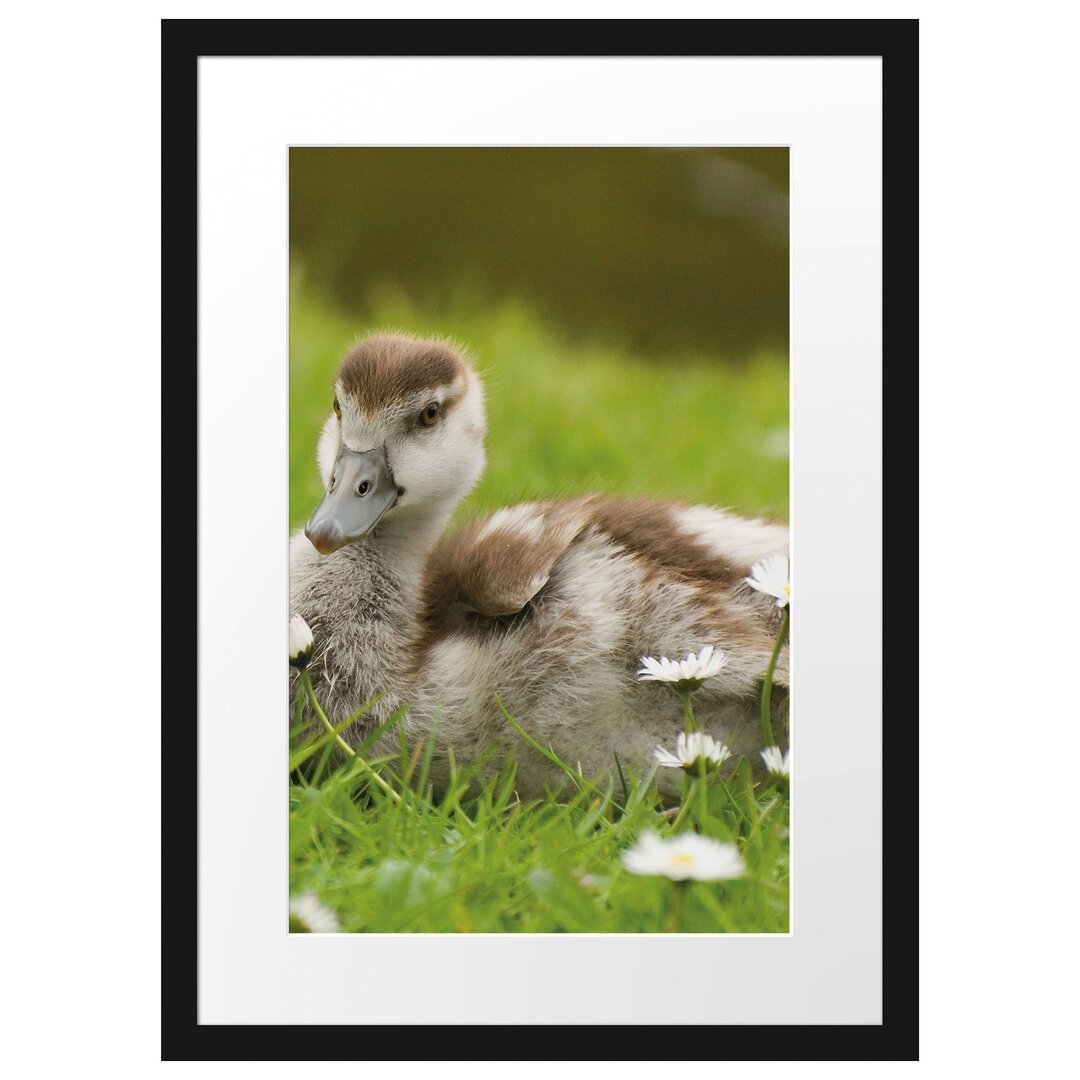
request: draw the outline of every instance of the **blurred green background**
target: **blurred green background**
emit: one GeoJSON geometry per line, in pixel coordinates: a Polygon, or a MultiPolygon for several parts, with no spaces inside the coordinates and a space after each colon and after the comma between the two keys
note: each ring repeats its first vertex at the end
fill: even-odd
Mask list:
{"type": "Polygon", "coordinates": [[[489,423],[487,473],[458,516],[527,499],[600,491],[678,498],[788,519],[788,154],[785,148],[666,149],[630,148],[295,148],[290,151],[290,523],[300,527],[322,495],[314,458],[318,433],[331,405],[333,372],[354,339],[379,327],[454,338],[466,348],[485,381],[489,423]]]}

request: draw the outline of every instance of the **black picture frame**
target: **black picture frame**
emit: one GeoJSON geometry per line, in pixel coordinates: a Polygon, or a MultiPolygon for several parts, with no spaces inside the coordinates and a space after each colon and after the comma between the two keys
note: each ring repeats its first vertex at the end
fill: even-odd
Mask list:
{"type": "MultiPolygon", "coordinates": [[[[459,56],[881,56],[883,63],[883,558],[885,566],[883,644],[883,1022],[879,1025],[726,1025],[722,1041],[708,1026],[682,1028],[678,1040],[634,1038],[639,1058],[650,1044],[664,1059],[791,1060],[916,1060],[918,1056],[918,915],[917,800],[910,764],[917,752],[918,682],[906,665],[913,619],[894,617],[916,597],[918,510],[910,447],[915,434],[918,384],[918,20],[621,20],[616,34],[609,21],[513,20],[478,22],[474,20],[162,20],[162,347],[163,431],[175,416],[197,416],[197,61],[200,56],[459,56]]],[[[395,1038],[362,1040],[350,1026],[200,1025],[197,1020],[197,645],[194,603],[197,580],[197,460],[184,439],[170,438],[163,448],[163,527],[162,788],[162,1059],[167,1060],[377,1060],[381,1047],[399,1047],[395,1038]]],[[[525,1044],[514,1039],[528,1028],[488,1027],[481,1043],[473,1026],[409,1026],[416,1060],[510,1059],[525,1044]]],[[[618,1043],[605,1028],[590,1027],[573,1032],[574,1057],[608,1060],[618,1043]]]]}

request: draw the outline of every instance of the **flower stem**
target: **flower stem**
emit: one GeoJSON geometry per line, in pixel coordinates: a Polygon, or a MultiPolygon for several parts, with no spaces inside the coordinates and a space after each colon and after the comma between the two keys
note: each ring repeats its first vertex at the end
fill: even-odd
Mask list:
{"type": "Polygon", "coordinates": [[[304,667],[299,675],[307,697],[325,730],[333,736],[336,743],[348,756],[355,759],[370,778],[379,786],[381,790],[396,802],[401,802],[400,795],[360,757],[356,755],[355,751],[335,730],[316,698],[310,679],[308,670],[304,667]]]}
{"type": "Polygon", "coordinates": [[[790,604],[784,608],[783,622],[775,643],[765,675],[762,692],[761,709],[762,732],[766,748],[775,745],[771,722],[771,696],[774,674],[780,652],[788,633],[790,621],[790,604]]]}
{"type": "Polygon", "coordinates": [[[709,815],[708,803],[707,763],[703,754],[698,760],[699,770],[699,777],[698,784],[700,791],[699,826],[703,831],[707,827],[709,815]]]}
{"type": "Polygon", "coordinates": [[[697,730],[695,720],[690,701],[690,695],[689,691],[684,691],[679,694],[682,700],[684,708],[684,729],[686,734],[689,735],[697,730]]]}
{"type": "Polygon", "coordinates": [[[688,788],[684,795],[683,804],[673,822],[671,827],[673,833],[677,833],[680,825],[687,814],[696,801],[695,797],[697,793],[698,781],[696,778],[690,782],[688,788]]]}
{"type": "Polygon", "coordinates": [[[335,730],[317,699],[312,686],[308,670],[305,668],[301,670],[300,676],[307,698],[325,730],[332,735],[339,746],[349,756],[355,756],[355,752],[335,730]]]}
{"type": "Polygon", "coordinates": [[[687,886],[689,882],[683,881],[674,881],[671,901],[665,922],[665,932],[678,932],[681,926],[687,886]]]}

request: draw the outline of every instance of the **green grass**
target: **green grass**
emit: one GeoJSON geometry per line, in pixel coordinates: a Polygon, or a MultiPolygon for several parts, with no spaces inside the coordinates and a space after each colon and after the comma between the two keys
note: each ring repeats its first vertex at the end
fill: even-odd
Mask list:
{"type": "MultiPolygon", "coordinates": [[[[375,785],[360,760],[329,769],[320,743],[308,748],[315,775],[290,782],[290,888],[293,895],[312,891],[337,914],[344,932],[787,932],[789,924],[787,792],[770,781],[754,785],[746,761],[731,761],[687,802],[694,778],[684,782],[684,814],[666,814],[650,775],[637,778],[614,762],[605,777],[573,778],[546,798],[523,803],[515,793],[513,762],[478,790],[470,781],[480,762],[459,762],[449,789],[436,794],[427,782],[425,744],[403,745],[395,758],[370,761],[397,798],[375,785]],[[738,846],[747,870],[739,880],[678,885],[661,876],[635,876],[622,867],[620,855],[646,830],[667,835],[687,828],[738,846]]],[[[290,523],[300,526],[322,495],[313,457],[317,436],[332,399],[331,383],[337,363],[357,334],[382,326],[448,336],[465,344],[485,381],[489,421],[487,474],[458,517],[514,502],[591,491],[676,497],[787,520],[787,369],[783,357],[764,356],[733,366],[702,355],[652,359],[621,353],[598,343],[568,340],[525,305],[512,302],[488,308],[470,296],[439,312],[417,311],[402,294],[365,297],[359,317],[347,318],[295,279],[293,283],[290,330],[290,523]]],[[[306,736],[294,734],[294,752],[306,736]]]]}
{"type": "Polygon", "coordinates": [[[788,853],[789,808],[786,788],[769,780],[756,790],[745,758],[704,782],[688,774],[684,783],[686,814],[665,816],[650,775],[639,780],[617,763],[606,776],[586,780],[567,768],[569,793],[523,803],[515,793],[512,761],[477,792],[469,784],[478,763],[456,771],[446,791],[436,797],[427,781],[425,744],[403,745],[397,758],[353,761],[328,775],[324,764],[310,781],[290,786],[291,894],[313,892],[336,913],[344,932],[787,932],[789,924],[788,853]],[[730,881],[677,884],[661,876],[636,876],[622,867],[620,856],[646,830],[664,835],[690,829],[739,848],[747,873],[730,881]],[[396,798],[371,782],[368,769],[375,767],[396,798]]]}

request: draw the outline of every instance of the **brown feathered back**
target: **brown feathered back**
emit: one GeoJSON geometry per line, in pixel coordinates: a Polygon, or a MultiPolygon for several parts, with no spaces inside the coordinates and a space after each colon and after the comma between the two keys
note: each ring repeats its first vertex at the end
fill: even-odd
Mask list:
{"type": "MultiPolygon", "coordinates": [[[[559,502],[519,504],[475,520],[443,537],[428,562],[422,596],[422,633],[419,656],[437,639],[468,628],[483,633],[487,620],[502,620],[522,613],[548,583],[559,560],[585,534],[601,537],[614,550],[623,552],[641,572],[642,582],[671,583],[700,591],[702,609],[725,604],[730,596],[747,592],[742,585],[749,566],[734,544],[731,550],[719,549],[686,527],[678,516],[689,511],[678,504],[644,499],[614,499],[591,495],[559,502]]],[[[740,610],[725,613],[732,632],[765,638],[770,629],[740,604],[740,610]]],[[[785,542],[780,528],[776,527],[777,548],[785,542]]],[[[773,526],[754,523],[767,534],[773,526]]]]}

